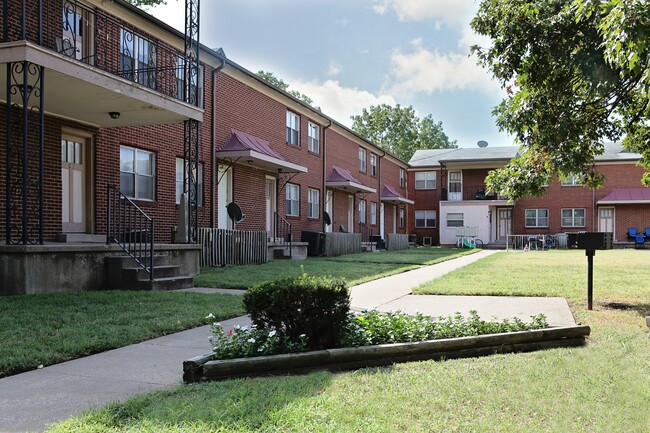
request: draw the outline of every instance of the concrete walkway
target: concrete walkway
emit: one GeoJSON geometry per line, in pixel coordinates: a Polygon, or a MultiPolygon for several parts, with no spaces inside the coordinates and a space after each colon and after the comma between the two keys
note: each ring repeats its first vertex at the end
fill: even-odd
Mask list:
{"type": "MultiPolygon", "coordinates": [[[[46,425],[79,414],[88,409],[103,406],[113,401],[126,399],[135,395],[176,386],[182,383],[182,361],[211,351],[208,339],[210,326],[201,327],[103,353],[0,379],[0,433],[43,431],[46,425]]],[[[354,309],[360,310],[372,308],[410,312],[419,311],[433,316],[451,315],[458,311],[465,314],[475,308],[484,319],[516,316],[527,320],[531,314],[546,313],[552,326],[563,326],[576,324],[564,298],[467,297],[463,296],[410,296],[413,287],[494,253],[486,250],[478,253],[356,286],[351,288],[351,302],[354,309]]],[[[221,322],[227,329],[237,324],[243,326],[250,323],[249,317],[245,316],[221,322]]],[[[199,288],[190,290],[209,294],[214,292],[239,294],[243,292],[199,288]]]]}

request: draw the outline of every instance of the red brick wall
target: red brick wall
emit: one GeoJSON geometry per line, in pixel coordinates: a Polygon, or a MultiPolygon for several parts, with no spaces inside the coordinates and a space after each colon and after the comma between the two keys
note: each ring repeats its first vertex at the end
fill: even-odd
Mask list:
{"type": "MultiPolygon", "coordinates": [[[[381,194],[384,185],[389,186],[401,194],[404,198],[409,198],[407,188],[408,182],[406,170],[407,167],[399,164],[391,158],[381,158],[381,188],[378,188],[378,192],[381,194]],[[404,169],[404,188],[399,185],[400,176],[400,169],[404,169]]],[[[393,233],[393,209],[394,205],[386,203],[384,212],[385,224],[385,233],[393,233]]],[[[406,234],[407,232],[406,220],[404,227],[399,228],[399,211],[398,209],[395,216],[396,222],[396,233],[406,234]]],[[[409,206],[405,204],[400,206],[404,208],[407,215],[409,206]]]]}
{"type": "Polygon", "coordinates": [[[439,169],[425,170],[426,171],[436,171],[436,189],[430,190],[415,190],[415,171],[408,170],[408,197],[415,202],[413,206],[409,206],[408,213],[408,233],[416,234],[419,244],[423,237],[431,237],[433,244],[439,244],[440,211],[439,204],[441,197],[441,188],[446,187],[446,176],[443,180],[442,171],[439,169]],[[436,210],[436,228],[415,228],[415,210],[436,210]]]}

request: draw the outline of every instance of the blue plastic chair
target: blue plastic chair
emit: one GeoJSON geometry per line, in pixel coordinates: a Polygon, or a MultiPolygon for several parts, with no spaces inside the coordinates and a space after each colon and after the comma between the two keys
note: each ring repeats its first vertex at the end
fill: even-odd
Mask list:
{"type": "Polygon", "coordinates": [[[628,232],[627,234],[628,240],[636,240],[636,236],[638,235],[638,230],[635,228],[628,228],[628,232]]]}
{"type": "Polygon", "coordinates": [[[650,228],[646,227],[645,230],[645,239],[646,241],[650,240],[650,228]]]}
{"type": "Polygon", "coordinates": [[[635,238],[635,248],[645,248],[645,238],[644,234],[637,234],[635,238]]]}

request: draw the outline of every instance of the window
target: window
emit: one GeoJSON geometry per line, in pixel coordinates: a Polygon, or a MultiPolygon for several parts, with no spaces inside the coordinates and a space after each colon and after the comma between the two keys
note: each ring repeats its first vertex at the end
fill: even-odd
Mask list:
{"type": "Polygon", "coordinates": [[[566,179],[561,181],[561,185],[564,186],[581,186],[582,184],[582,176],[580,175],[573,175],[566,179]]]}
{"type": "Polygon", "coordinates": [[[404,228],[405,226],[405,209],[401,208],[399,210],[399,226],[400,228],[404,228]]]}
{"type": "Polygon", "coordinates": [[[370,157],[370,175],[374,177],[375,176],[377,175],[377,156],[373,154],[371,154],[370,157]]]}
{"type": "Polygon", "coordinates": [[[436,228],[436,210],[415,210],[415,228],[436,228]]]}
{"type": "Polygon", "coordinates": [[[372,225],[376,225],[377,223],[377,203],[373,202],[371,202],[370,205],[370,224],[372,225]]]}
{"type": "Polygon", "coordinates": [[[464,225],[464,214],[462,213],[448,213],[447,216],[447,227],[463,227],[464,225]]]}
{"type": "Polygon", "coordinates": [[[313,123],[309,122],[308,127],[308,150],[314,153],[320,153],[320,133],[319,126],[313,123]]]}
{"type": "Polygon", "coordinates": [[[125,29],[121,30],[121,75],[126,78],[151,88],[156,88],[156,84],[155,80],[156,74],[156,46],[150,41],[140,36],[125,29]]]}
{"type": "Polygon", "coordinates": [[[359,171],[364,172],[366,171],[366,150],[363,148],[359,148],[359,171]]]}
{"type": "Polygon", "coordinates": [[[525,209],[525,227],[548,227],[548,209],[525,209]]]}
{"type": "Polygon", "coordinates": [[[561,223],[562,227],[585,227],[585,208],[569,208],[567,209],[561,209],[561,223]]]}
{"type": "Polygon", "coordinates": [[[436,189],[436,171],[426,171],[424,172],[415,172],[415,189],[436,189]]]}
{"type": "Polygon", "coordinates": [[[300,206],[300,193],[299,186],[294,184],[286,184],[286,216],[299,216],[300,212],[299,210],[300,206]]]}
{"type": "MultiPolygon", "coordinates": [[[[180,199],[183,192],[183,178],[184,174],[183,167],[183,158],[176,158],[176,204],[180,204],[180,199]]],[[[198,162],[198,170],[194,173],[194,177],[197,187],[197,206],[203,206],[203,164],[198,162]]]]}
{"type": "Polygon", "coordinates": [[[177,60],[176,82],[177,88],[177,99],[188,102],[194,106],[194,98],[198,96],[198,106],[203,108],[204,104],[204,70],[203,65],[199,65],[197,75],[191,75],[190,89],[189,100],[186,99],[185,94],[184,80],[185,72],[185,58],[180,56],[179,56],[177,60]],[[198,90],[198,94],[194,93],[198,90]]]}
{"type": "Polygon", "coordinates": [[[299,138],[300,134],[300,117],[296,114],[287,110],[286,117],[286,139],[287,143],[296,145],[300,144],[299,138]]]}
{"type": "Polygon", "coordinates": [[[310,188],[308,191],[308,218],[314,218],[318,219],[320,215],[319,209],[320,205],[319,190],[310,188]]]}
{"type": "Polygon", "coordinates": [[[402,168],[400,168],[399,175],[399,183],[400,187],[404,188],[405,186],[405,170],[402,168]]]}
{"type": "Polygon", "coordinates": [[[366,222],[366,201],[364,200],[360,200],[359,205],[359,222],[363,224],[367,223],[366,222]]]}
{"type": "Polygon", "coordinates": [[[128,147],[120,146],[120,191],[128,197],[140,200],[154,200],[155,168],[155,156],[153,153],[128,147]]]}

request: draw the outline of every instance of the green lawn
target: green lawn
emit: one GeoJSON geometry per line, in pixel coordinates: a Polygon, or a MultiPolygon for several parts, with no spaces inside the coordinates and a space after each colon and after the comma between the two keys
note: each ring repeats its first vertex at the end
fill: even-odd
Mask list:
{"type": "Polygon", "coordinates": [[[595,310],[587,312],[585,306],[586,259],[583,252],[499,253],[453,273],[421,289],[433,293],[511,294],[541,296],[567,296],[579,321],[593,326],[587,347],[549,350],[523,354],[507,354],[471,359],[417,362],[337,374],[322,372],[304,376],[248,379],[182,386],[172,390],[141,396],[57,425],[50,432],[366,432],[648,432],[650,428],[650,346],[643,316],[650,314],[650,281],[647,269],[650,262],[650,251],[597,251],[595,263],[595,310]]]}
{"type": "Polygon", "coordinates": [[[238,289],[244,289],[263,282],[293,276],[297,276],[305,272],[312,275],[327,275],[344,278],[350,286],[359,284],[371,280],[411,270],[421,266],[440,262],[475,252],[477,250],[462,250],[446,248],[428,247],[422,247],[392,252],[367,252],[330,258],[318,257],[309,257],[304,261],[288,260],[274,260],[264,264],[233,267],[207,268],[202,268],[199,276],[195,278],[195,286],[200,287],[208,287],[238,289]]]}
{"type": "Polygon", "coordinates": [[[40,365],[48,365],[127,345],[205,324],[205,316],[211,312],[221,319],[242,315],[244,310],[241,297],[229,295],[209,295],[181,292],[154,292],[104,291],[97,292],[63,293],[0,297],[0,377],[34,369],[40,365]]]}

